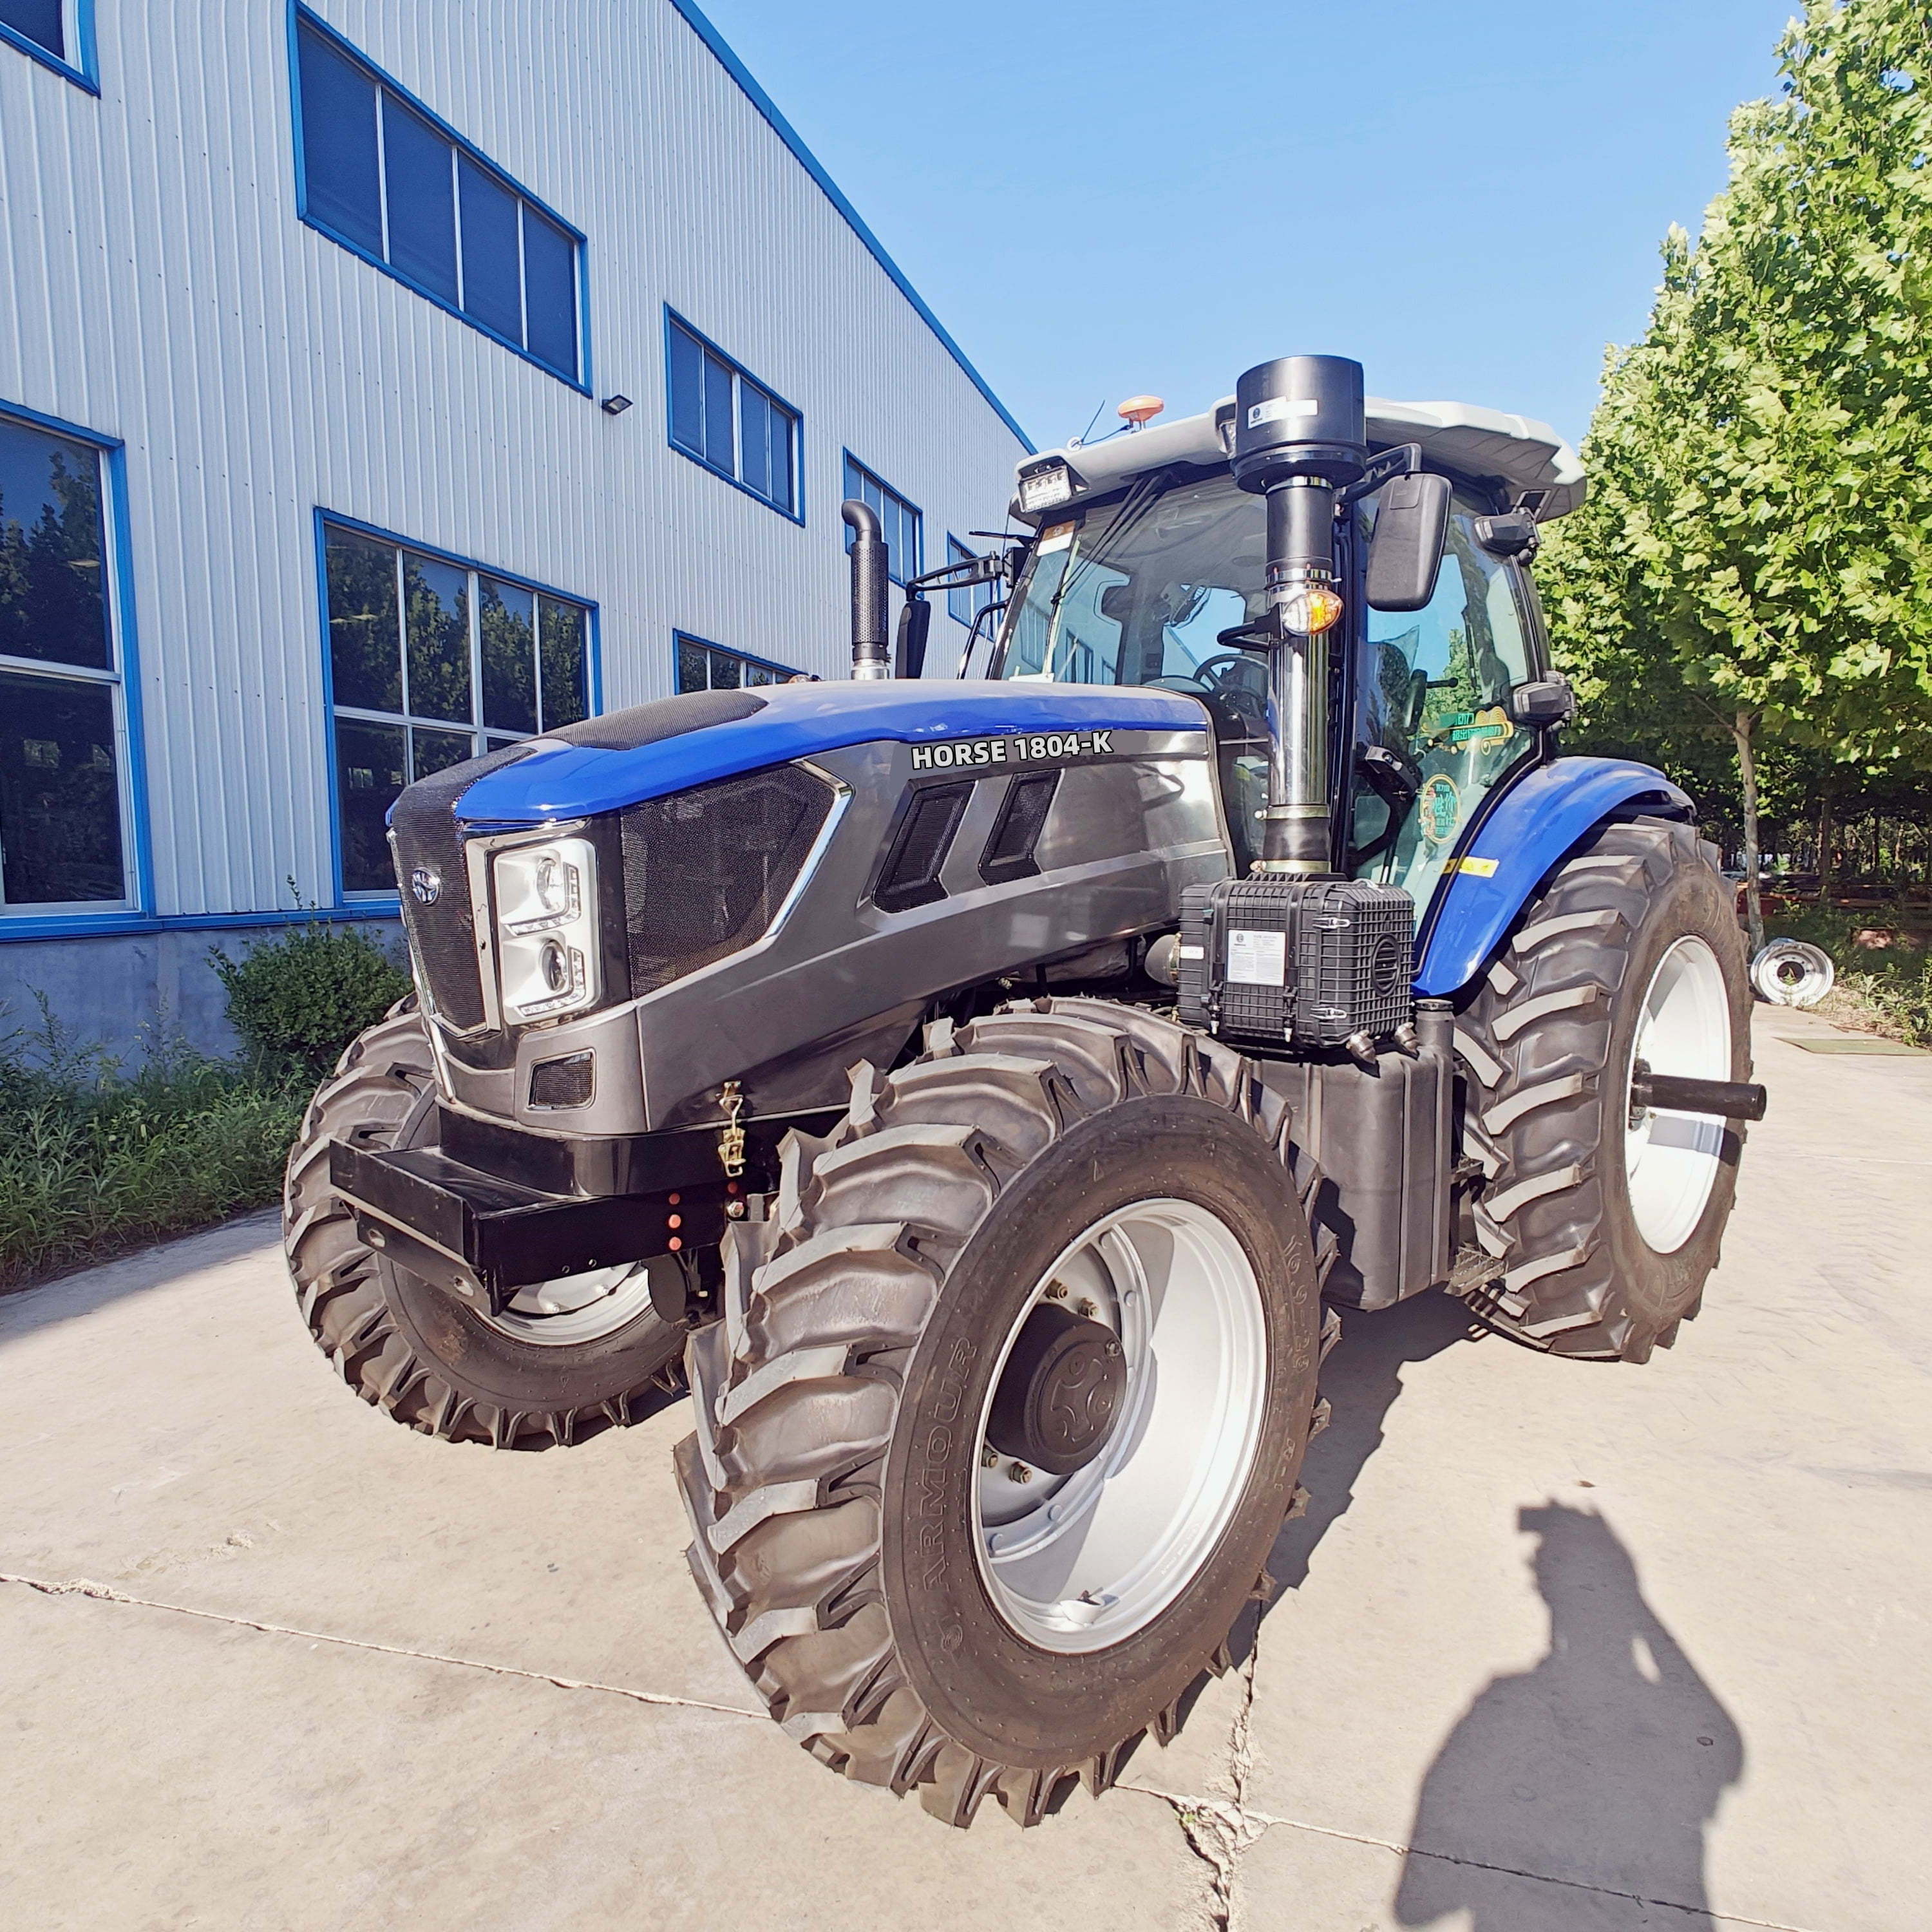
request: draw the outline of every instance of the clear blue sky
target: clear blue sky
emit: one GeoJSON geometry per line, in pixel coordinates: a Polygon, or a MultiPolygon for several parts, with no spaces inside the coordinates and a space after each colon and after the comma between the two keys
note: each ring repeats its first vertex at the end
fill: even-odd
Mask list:
{"type": "Polygon", "coordinates": [[[780,0],[700,0],[706,11],[1020,422],[1042,447],[1079,433],[1097,403],[1148,390],[1186,413],[1229,392],[1244,366],[1282,352],[1338,352],[1363,362],[1372,394],[1475,401],[1545,418],[1574,440],[1587,425],[1604,347],[1641,329],[1658,277],[1658,244],[1672,220],[1692,230],[1724,177],[1724,131],[1732,106],[1774,91],[1774,48],[1792,0],[1054,0],[850,9],[780,0]]]}

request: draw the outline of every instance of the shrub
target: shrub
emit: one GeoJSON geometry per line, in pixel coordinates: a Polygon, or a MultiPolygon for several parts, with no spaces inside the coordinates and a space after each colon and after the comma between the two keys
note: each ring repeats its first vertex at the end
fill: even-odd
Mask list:
{"type": "Polygon", "coordinates": [[[17,1035],[0,1042],[0,1290],[76,1263],[96,1260],[147,1239],[199,1226],[275,1198],[286,1149],[298,1127],[311,1081],[288,1062],[275,1067],[224,1063],[162,1045],[131,1078],[104,1054],[74,1048],[48,1021],[26,1052],[17,1035]]]}
{"type": "Polygon", "coordinates": [[[316,922],[296,926],[283,937],[257,944],[238,961],[214,950],[210,959],[226,992],[228,1018],[248,1046],[274,1061],[293,1064],[317,1078],[328,1072],[350,1041],[411,990],[411,981],[380,945],[365,932],[316,922]]]}

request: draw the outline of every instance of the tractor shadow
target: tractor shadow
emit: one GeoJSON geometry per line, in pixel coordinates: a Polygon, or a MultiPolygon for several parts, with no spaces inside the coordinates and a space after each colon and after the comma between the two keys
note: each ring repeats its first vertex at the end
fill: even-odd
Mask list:
{"type": "MultiPolygon", "coordinates": [[[[1257,1642],[1261,1623],[1286,1595],[1306,1580],[1312,1556],[1324,1535],[1352,1508],[1360,1474],[1384,1441],[1384,1421],[1403,1389],[1402,1371],[1457,1346],[1484,1342],[1498,1348],[1512,1346],[1474,1319],[1460,1301],[1432,1289],[1389,1309],[1371,1313],[1344,1312],[1342,1336],[1322,1366],[1320,1388],[1332,1407],[1330,1425],[1310,1444],[1300,1480],[1311,1497],[1305,1515],[1286,1524],[1270,1555],[1267,1573],[1273,1587],[1269,1600],[1250,1604],[1230,1632],[1227,1650],[1234,1669],[1244,1668],[1257,1642]]],[[[1204,1681],[1196,1683],[1181,1702],[1180,1719],[1184,1726],[1208,1687],[1204,1681]]]]}
{"type": "Polygon", "coordinates": [[[1342,1336],[1322,1366],[1320,1388],[1331,1409],[1330,1424],[1310,1444],[1300,1481],[1310,1496],[1305,1514],[1285,1524],[1267,1565],[1276,1593],[1261,1616],[1306,1580],[1315,1552],[1329,1532],[1353,1506],[1357,1484],[1367,1463],[1383,1444],[1386,1418],[1403,1390],[1403,1370],[1458,1346],[1481,1343],[1498,1349],[1512,1346],[1474,1319],[1461,1302],[1435,1288],[1390,1308],[1372,1312],[1343,1312],[1342,1336]]]}

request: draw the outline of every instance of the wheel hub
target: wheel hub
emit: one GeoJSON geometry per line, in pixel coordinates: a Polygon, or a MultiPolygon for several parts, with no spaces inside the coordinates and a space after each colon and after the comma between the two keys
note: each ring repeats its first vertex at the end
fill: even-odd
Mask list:
{"type": "Polygon", "coordinates": [[[1024,1640],[1046,1650],[1076,1654],[1106,1648],[1145,1627],[1186,1588],[1226,1528],[1246,1484],[1266,1403],[1268,1352],[1263,1295],[1251,1261],[1233,1230],[1216,1214],[1190,1201],[1163,1197],[1138,1201],[1096,1220],[1047,1269],[1015,1318],[980,1415],[973,1522],[982,1576],[1001,1618],[1024,1640]]]}
{"type": "Polygon", "coordinates": [[[1029,1316],[1015,1340],[993,1400],[986,1440],[1002,1454],[1056,1476],[1070,1474],[1095,1459],[1109,1439],[1122,1407],[1127,1384],[1127,1366],[1120,1340],[1106,1326],[1050,1303],[1041,1303],[1029,1316]]]}

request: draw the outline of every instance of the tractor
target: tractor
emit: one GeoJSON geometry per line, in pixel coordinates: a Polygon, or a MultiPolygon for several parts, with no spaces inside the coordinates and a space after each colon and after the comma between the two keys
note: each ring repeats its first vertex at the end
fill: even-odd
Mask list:
{"type": "Polygon", "coordinates": [[[1747,968],[1731,898],[1685,794],[1652,768],[1556,752],[1573,699],[1550,664],[1529,568],[1542,525],[1581,500],[1581,466],[1544,426],[1483,408],[1366,399],[1357,362],[1300,355],[1258,364],[1213,410],[1026,459],[997,550],[911,580],[890,638],[887,559],[873,512],[850,501],[853,677],[667,697],[510,746],[414,783],[393,807],[390,831],[417,994],[356,1040],[311,1106],[287,1171],[286,1244],[304,1320],[351,1388],[419,1432],[506,1448],[566,1447],[690,1394],[692,1430],[674,1453],[696,1582],[731,1652],[784,1732],[829,1766],[968,1824],[987,1794],[1032,1824],[1078,1775],[1100,1791],[1144,1734],[1164,1742],[1259,1586],[1327,1408],[1317,1383],[1341,1316],[1442,1291],[1521,1344],[1576,1360],[1641,1364],[1696,1312],[1732,1203],[1744,1127],[1765,1106],[1750,1076],[1747,968]],[[956,679],[923,675],[934,595],[966,586],[984,605],[956,679]]]}

